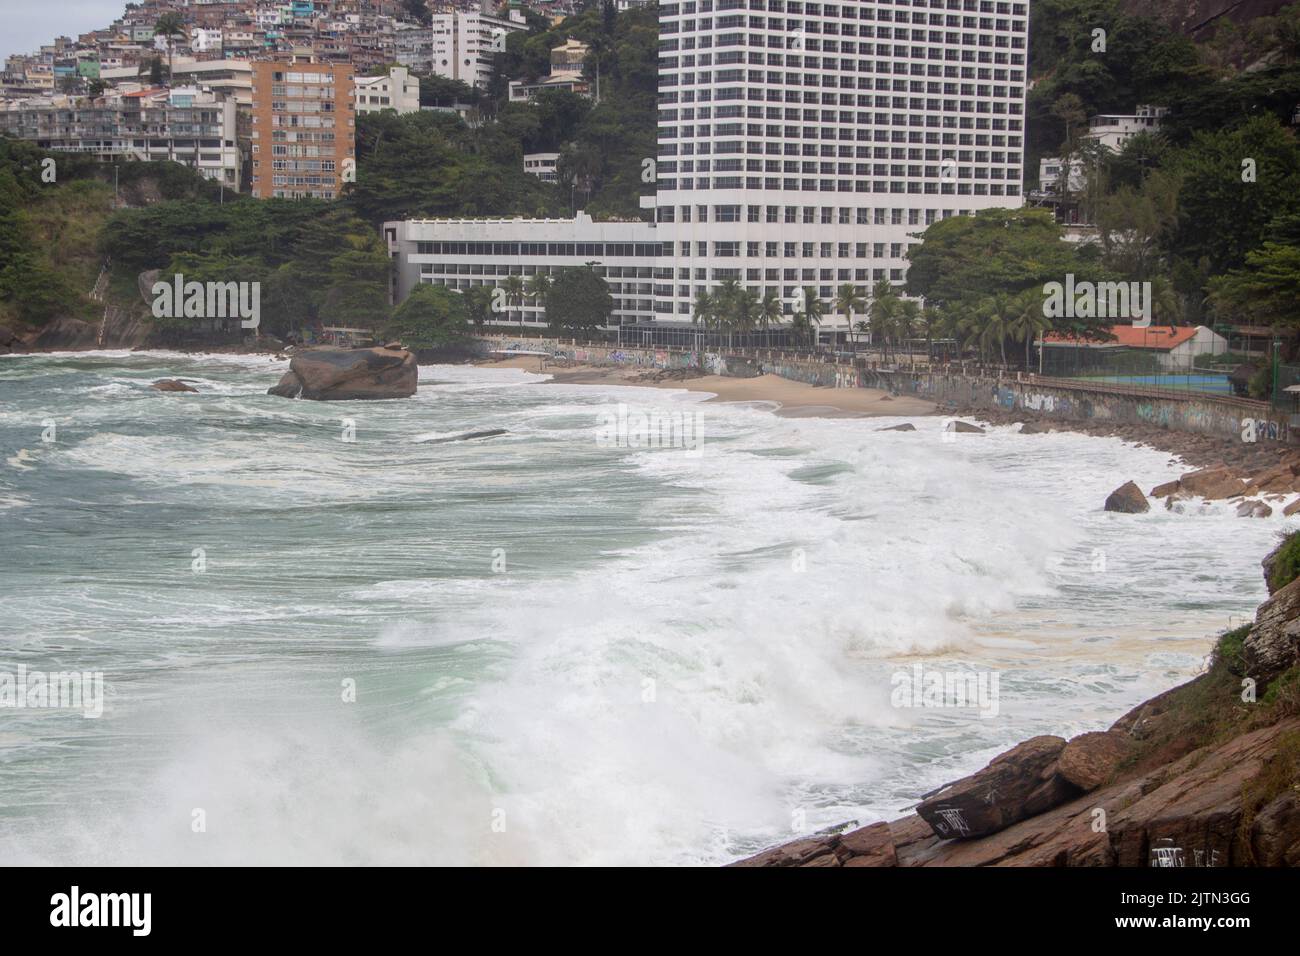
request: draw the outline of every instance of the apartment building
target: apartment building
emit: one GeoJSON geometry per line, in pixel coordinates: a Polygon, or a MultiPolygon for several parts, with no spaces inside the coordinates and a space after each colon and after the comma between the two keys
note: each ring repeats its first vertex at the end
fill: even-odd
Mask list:
{"type": "Polygon", "coordinates": [[[252,191],[258,198],[337,198],[344,183],[355,175],[355,130],[354,75],[352,65],[297,60],[282,62],[256,62],[254,66],[251,138],[252,191]]]}
{"type": "Polygon", "coordinates": [[[508,86],[508,95],[511,102],[525,102],[534,98],[539,93],[546,90],[562,90],[585,96],[590,94],[589,85],[582,75],[589,46],[581,41],[570,39],[551,50],[549,74],[530,83],[520,80],[511,81],[508,86]]]}
{"type": "Polygon", "coordinates": [[[238,190],[242,163],[237,143],[237,105],[231,97],[192,87],[179,87],[169,90],[147,89],[116,93],[95,99],[80,97],[37,98],[10,102],[0,106],[0,133],[31,141],[46,150],[90,154],[106,160],[173,161],[196,168],[204,177],[238,190]]]}
{"type": "Polygon", "coordinates": [[[505,49],[505,38],[511,32],[527,30],[522,11],[512,9],[507,19],[481,12],[463,11],[435,14],[432,19],[431,65],[434,72],[447,78],[460,80],[471,86],[486,87],[490,79],[493,56],[505,49]]]}
{"type": "MultiPolygon", "coordinates": [[[[499,287],[511,275],[526,279],[540,273],[551,274],[565,267],[589,266],[607,281],[614,304],[611,327],[652,322],[655,293],[654,271],[660,251],[652,222],[596,222],[580,211],[573,219],[473,219],[417,220],[387,223],[384,230],[390,254],[396,261],[394,301],[403,301],[418,283],[435,284],[461,291],[477,286],[499,287]]],[[[525,327],[543,327],[546,323],[543,305],[530,299],[509,305],[512,315],[500,321],[521,321],[525,327]]]]}
{"type": "MultiPolygon", "coordinates": [[[[253,83],[253,66],[250,61],[231,59],[199,60],[191,57],[177,56],[171,66],[173,82],[179,85],[195,86],[233,97],[241,108],[251,107],[253,83]]],[[[100,77],[105,83],[112,84],[130,83],[138,78],[138,68],[133,66],[100,69],[100,77]]]]}
{"type": "MultiPolygon", "coordinates": [[[[806,3],[799,0],[693,0],[661,4],[656,218],[666,255],[658,265],[672,273],[671,293],[655,299],[660,320],[688,320],[695,294],[732,277],[761,294],[774,291],[790,306],[800,288],[811,288],[829,305],[839,284],[850,282],[867,291],[877,280],[904,281],[907,251],[931,222],[988,208],[1021,205],[1028,4],[993,0],[883,0],[861,3],[806,3]]],[[[842,334],[850,317],[829,312],[821,328],[842,334]]]]}

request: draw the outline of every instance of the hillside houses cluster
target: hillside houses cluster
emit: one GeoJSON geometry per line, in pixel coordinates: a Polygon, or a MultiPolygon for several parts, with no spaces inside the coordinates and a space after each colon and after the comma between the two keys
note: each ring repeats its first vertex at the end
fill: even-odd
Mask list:
{"type": "MultiPolygon", "coordinates": [[[[419,75],[436,75],[484,88],[489,81],[494,57],[508,33],[528,29],[520,0],[430,0],[421,18],[415,4],[393,0],[233,0],[143,0],[129,4],[114,23],[74,38],[61,36],[32,53],[9,55],[0,74],[0,133],[33,141],[44,149],[90,154],[109,162],[167,160],[184,163],[228,188],[264,197],[335,198],[354,173],[356,113],[386,110],[408,113],[420,110],[419,75]],[[168,18],[177,21],[175,33],[157,30],[168,18]]],[[[569,43],[562,49],[554,77],[512,97],[524,100],[543,87],[587,91],[580,74],[585,46],[569,43]]],[[[527,0],[530,8],[555,20],[574,13],[579,0],[527,0]]]]}

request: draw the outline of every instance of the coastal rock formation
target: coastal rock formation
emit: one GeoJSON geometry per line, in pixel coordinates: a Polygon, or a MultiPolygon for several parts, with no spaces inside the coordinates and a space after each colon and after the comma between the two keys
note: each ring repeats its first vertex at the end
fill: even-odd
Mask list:
{"type": "Polygon", "coordinates": [[[1262,501],[1255,499],[1242,501],[1237,507],[1236,513],[1238,517],[1263,518],[1271,517],[1273,511],[1272,507],[1262,501]]]}
{"type": "Polygon", "coordinates": [[[1262,684],[1300,660],[1300,577],[1278,590],[1260,606],[1253,626],[1243,642],[1242,651],[1247,667],[1247,674],[1262,684]]]}
{"type": "Polygon", "coordinates": [[[1220,745],[1198,748],[1168,765],[1075,797],[981,838],[947,839],[936,834],[921,816],[913,815],[842,835],[818,835],[766,851],[733,866],[1100,866],[1204,867],[1238,865],[1293,865],[1300,860],[1300,800],[1289,787],[1277,795],[1267,791],[1251,821],[1249,794],[1300,735],[1300,720],[1289,719],[1234,738],[1220,745]],[[865,846],[869,852],[859,855],[854,847],[865,846]]]}
{"type": "Polygon", "coordinates": [[[986,768],[947,786],[917,806],[917,814],[930,825],[935,834],[944,838],[972,838],[995,833],[1026,817],[1038,814],[1078,794],[1077,789],[1057,773],[1056,763],[1067,742],[1062,737],[1040,736],[1028,740],[994,759],[986,768]]]}
{"type": "Polygon", "coordinates": [[[1039,434],[1048,433],[1053,430],[1050,423],[1033,421],[1022,423],[1019,434],[1039,434]]]}
{"type": "Polygon", "coordinates": [[[752,857],[729,865],[736,867],[759,867],[866,866],[889,867],[898,865],[890,824],[880,822],[845,833],[822,834],[771,849],[752,857]]]}
{"type": "Polygon", "coordinates": [[[151,384],[150,388],[164,392],[184,392],[197,393],[198,390],[178,379],[161,379],[151,384]]]}
{"type": "Polygon", "coordinates": [[[1067,781],[1085,791],[1092,791],[1110,779],[1128,750],[1128,745],[1124,735],[1113,732],[1090,732],[1072,738],[1061,752],[1056,771],[1067,781]]]}
{"type": "Polygon", "coordinates": [[[1233,497],[1243,493],[1245,486],[1244,481],[1235,475],[1232,469],[1223,467],[1198,470],[1182,476],[1178,481],[1178,492],[1201,497],[1210,500],[1218,500],[1233,497]]]}
{"type": "Polygon", "coordinates": [[[1132,514],[1145,513],[1151,509],[1145,496],[1137,485],[1131,479],[1113,491],[1107,498],[1104,505],[1104,511],[1132,514]]]}
{"type": "Polygon", "coordinates": [[[1300,795],[1294,790],[1287,790],[1257,811],[1251,830],[1251,850],[1257,865],[1267,867],[1300,866],[1300,795]]]}
{"type": "MultiPolygon", "coordinates": [[[[1285,583],[1261,606],[1247,635],[1240,629],[1223,635],[1205,673],[1133,708],[1104,732],[1084,733],[1067,742],[1058,737],[1034,737],[994,759],[987,767],[926,797],[910,816],[845,833],[818,833],[735,864],[745,866],[1065,866],[1199,867],[1300,865],[1300,579],[1285,583]],[[1243,674],[1270,690],[1252,702],[1241,697],[1243,674]]],[[[1264,561],[1266,577],[1272,578],[1280,557],[1277,551],[1264,561]]]]}
{"type": "Polygon", "coordinates": [[[953,420],[946,426],[945,431],[959,433],[984,434],[985,430],[978,426],[959,420],[953,420]]]}
{"type": "Polygon", "coordinates": [[[881,428],[876,430],[883,431],[897,431],[902,432],[915,431],[916,429],[914,425],[910,423],[903,423],[898,425],[881,428]]]}
{"type": "Polygon", "coordinates": [[[290,369],[268,393],[284,397],[317,400],[369,400],[403,398],[416,394],[418,374],[415,356],[407,350],[384,348],[349,349],[330,347],[321,347],[295,352],[290,362],[290,369]]]}

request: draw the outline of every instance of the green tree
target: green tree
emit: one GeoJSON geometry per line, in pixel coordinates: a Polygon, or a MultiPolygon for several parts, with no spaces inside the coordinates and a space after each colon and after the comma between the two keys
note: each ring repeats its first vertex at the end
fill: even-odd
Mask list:
{"type": "Polygon", "coordinates": [[[1214,273],[1243,266],[1248,253],[1262,244],[1269,223],[1274,217],[1300,211],[1300,147],[1291,131],[1285,130],[1273,116],[1252,117],[1236,129],[1197,134],[1190,148],[1180,152],[1178,168],[1182,175],[1179,193],[1179,227],[1173,239],[1174,252],[1191,262],[1206,256],[1214,273]]]}
{"type": "Polygon", "coordinates": [[[552,285],[548,298],[548,319],[551,328],[557,330],[590,332],[605,325],[613,309],[613,301],[606,282],[589,267],[566,267],[553,276],[552,285]]]}
{"type": "Polygon", "coordinates": [[[480,331],[491,321],[492,311],[493,289],[487,286],[472,286],[463,292],[467,315],[476,330],[480,331]]]}
{"type": "Polygon", "coordinates": [[[845,282],[838,287],[834,303],[834,311],[844,315],[847,319],[850,330],[850,339],[853,328],[853,315],[866,307],[866,300],[858,286],[845,282]]]}
{"type": "Polygon", "coordinates": [[[549,274],[542,272],[538,272],[526,282],[526,292],[543,311],[544,316],[546,312],[547,302],[551,287],[551,280],[549,274]]]}
{"type": "Polygon", "coordinates": [[[470,327],[464,297],[442,286],[421,283],[414,288],[410,296],[395,309],[384,331],[386,336],[398,340],[409,349],[426,349],[460,345],[467,339],[470,327]]]}
{"type": "MultiPolygon", "coordinates": [[[[498,287],[504,292],[505,300],[508,309],[512,310],[517,306],[522,306],[525,290],[523,280],[517,275],[511,274],[498,287]]],[[[519,323],[521,334],[524,328],[524,313],[520,307],[519,316],[519,323]]]]}
{"type": "Polygon", "coordinates": [[[719,318],[717,305],[715,297],[710,291],[701,287],[696,293],[692,309],[692,323],[703,326],[706,330],[715,331],[719,328],[719,318]]]}
{"type": "Polygon", "coordinates": [[[1052,329],[1052,321],[1045,315],[1043,295],[1035,289],[1028,289],[1013,298],[1008,307],[1010,318],[1007,328],[1010,337],[1023,341],[1025,350],[1024,359],[1026,369],[1031,367],[1031,345],[1041,335],[1052,329]]]}
{"type": "Polygon", "coordinates": [[[1034,208],[982,210],[972,216],[955,216],[935,222],[924,231],[921,244],[908,252],[909,265],[905,293],[942,306],[964,299],[976,302],[1000,292],[1014,293],[1052,281],[1064,281],[1065,275],[1073,273],[1077,281],[1096,281],[1107,276],[1094,252],[1062,240],[1061,229],[1047,210],[1034,208]]]}
{"type": "Polygon", "coordinates": [[[825,314],[825,304],[818,296],[815,289],[811,287],[805,287],[800,290],[802,303],[796,307],[794,314],[796,322],[801,326],[812,330],[815,343],[820,337],[820,324],[825,314]]]}
{"type": "Polygon", "coordinates": [[[899,306],[899,299],[893,286],[887,279],[879,279],[873,287],[868,312],[872,337],[879,336],[882,348],[882,358],[888,358],[895,319],[899,306]]]}

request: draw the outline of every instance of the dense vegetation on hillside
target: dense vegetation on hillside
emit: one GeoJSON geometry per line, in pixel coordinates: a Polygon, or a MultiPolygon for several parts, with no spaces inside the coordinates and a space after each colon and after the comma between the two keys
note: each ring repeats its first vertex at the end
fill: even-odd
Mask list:
{"type": "Polygon", "coordinates": [[[509,34],[504,52],[497,54],[487,91],[474,90],[460,82],[433,77],[422,78],[421,95],[424,106],[472,106],[469,124],[452,113],[368,114],[358,119],[358,176],[350,200],[359,215],[371,222],[411,216],[560,215],[582,208],[597,218],[640,218],[639,195],[651,188],[641,181],[642,160],[655,156],[657,68],[657,11],[653,6],[617,13],[607,1],[553,26],[535,14],[529,17],[530,31],[509,34]],[[535,80],[549,71],[551,49],[573,38],[590,45],[585,77],[600,94],[598,103],[568,91],[547,91],[528,103],[508,102],[508,82],[512,78],[535,80]],[[523,153],[559,151],[558,185],[545,184],[523,171],[523,153]]]}
{"type": "MultiPolygon", "coordinates": [[[[657,11],[653,7],[620,13],[601,0],[557,25],[530,12],[528,31],[510,34],[486,91],[436,77],[421,77],[422,104],[471,108],[465,120],[452,112],[364,114],[358,121],[358,180],[338,202],[266,202],[226,195],[185,168],[167,163],[123,164],[118,172],[125,208],[114,210],[110,168],[76,156],[59,155],[57,182],[40,181],[41,152],[25,144],[0,140],[0,324],[27,329],[60,316],[94,319],[97,307],[85,298],[106,255],[115,262],[113,293],[139,307],[135,275],[150,268],[201,277],[262,281],[267,330],[283,332],[308,323],[377,325],[388,320],[385,298],[389,265],[374,227],[383,220],[416,216],[563,215],[582,207],[597,217],[639,218],[642,161],[655,154],[657,11]],[[508,79],[546,74],[551,50],[571,37],[591,46],[586,73],[599,101],[551,90],[529,103],[508,102],[508,79]],[[522,170],[522,155],[532,151],[560,152],[559,185],[543,183],[522,170]]],[[[830,304],[810,296],[795,312],[796,331],[805,337],[832,306],[884,343],[911,337],[953,336],[990,357],[1016,354],[1015,346],[1043,330],[1027,298],[1060,277],[1152,281],[1157,322],[1235,320],[1295,326],[1300,238],[1300,158],[1291,116],[1300,98],[1300,3],[1243,28],[1225,22],[1199,46],[1155,21],[1123,12],[1118,0],[1036,0],[1031,10],[1026,186],[1034,187],[1040,155],[1078,156],[1087,169],[1085,188],[1065,198],[1099,228],[1100,242],[1088,249],[1065,243],[1042,211],[993,212],[932,225],[914,252],[906,289],[844,287],[830,304]],[[1158,136],[1136,136],[1118,156],[1088,146],[1081,136],[1091,113],[1131,111],[1139,103],[1167,104],[1171,111],[1158,136]],[[927,298],[925,309],[900,297],[900,291],[927,298]]],[[[776,309],[741,291],[704,302],[701,322],[742,329],[764,327],[776,309]]],[[[465,319],[474,325],[491,318],[485,302],[468,295],[465,319]]]]}
{"type": "MultiPolygon", "coordinates": [[[[1041,210],[993,211],[932,225],[911,255],[906,291],[926,297],[938,327],[988,356],[1000,356],[1006,341],[1023,341],[1028,319],[1008,323],[1036,298],[1041,306],[1043,284],[1073,274],[1077,280],[1150,281],[1156,324],[1251,323],[1285,327],[1292,339],[1300,323],[1300,150],[1292,117],[1300,101],[1300,3],[1242,29],[1226,21],[1208,43],[1198,46],[1155,21],[1123,14],[1117,0],[1040,0],[1032,6],[1030,72],[1037,82],[1029,96],[1026,177],[1030,189],[1036,184],[1038,157],[1051,154],[1083,163],[1084,184],[1056,195],[1098,230],[1098,242],[1081,250],[1062,241],[1041,210]],[[1158,133],[1137,135],[1116,155],[1082,139],[1088,117],[1099,112],[1128,113],[1141,103],[1170,107],[1158,133]]],[[[1089,333],[1108,319],[1043,321],[1045,328],[1089,333]]]]}

